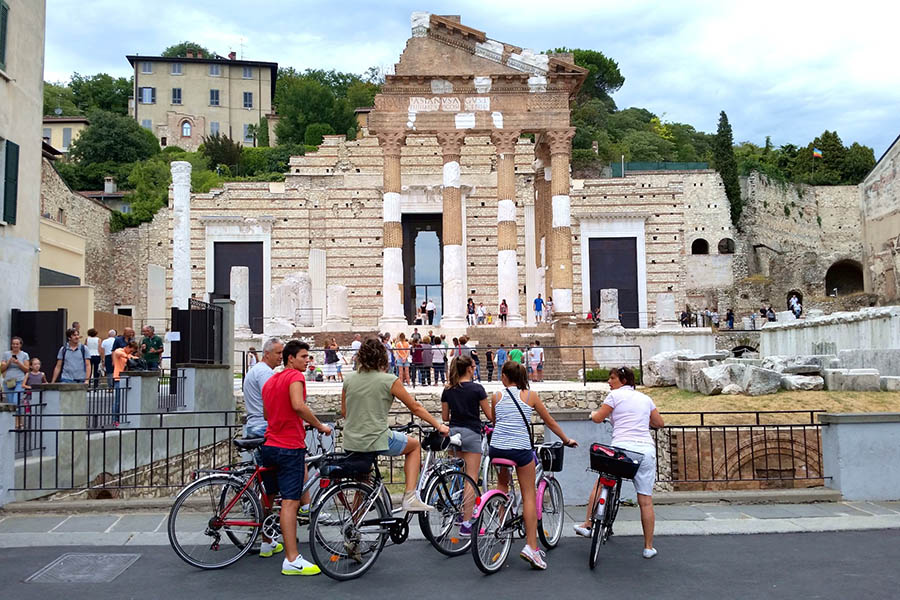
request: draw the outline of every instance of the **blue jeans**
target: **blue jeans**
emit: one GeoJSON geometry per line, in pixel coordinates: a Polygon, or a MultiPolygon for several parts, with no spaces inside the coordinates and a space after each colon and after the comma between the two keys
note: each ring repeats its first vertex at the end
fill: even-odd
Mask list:
{"type": "Polygon", "coordinates": [[[120,396],[121,394],[120,389],[121,381],[115,379],[114,384],[114,398],[113,407],[112,411],[114,420],[118,423],[120,420],[119,410],[120,408],[120,396]]]}
{"type": "Polygon", "coordinates": [[[436,385],[440,379],[440,383],[446,383],[445,374],[445,365],[442,363],[435,363],[433,369],[434,367],[434,380],[436,385]]]}

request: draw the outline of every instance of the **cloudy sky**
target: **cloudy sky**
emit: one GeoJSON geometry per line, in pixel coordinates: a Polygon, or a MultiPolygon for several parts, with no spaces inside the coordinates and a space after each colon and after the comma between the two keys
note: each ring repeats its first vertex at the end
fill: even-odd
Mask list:
{"type": "Polygon", "coordinates": [[[900,3],[868,0],[845,2],[793,0],[742,2],[723,0],[712,2],[674,0],[663,2],[588,0],[579,2],[520,0],[410,2],[403,0],[360,1],[276,0],[47,0],[45,80],[66,80],[72,72],[130,75],[125,54],[158,54],[164,47],[188,38],[224,55],[233,49],[247,59],[279,62],[282,66],[362,72],[371,66],[390,67],[398,58],[409,35],[409,14],[417,9],[440,14],[462,14],[463,23],[486,32],[493,39],[540,50],[563,46],[600,50],[617,61],[627,82],[614,97],[619,107],[645,107],[668,121],[686,122],[703,131],[714,132],[720,109],[728,112],[736,140],[762,144],[769,134],[775,144],[806,144],[825,129],[837,130],[846,145],[855,140],[874,148],[877,159],[900,132],[900,63],[896,56],[900,3]]]}

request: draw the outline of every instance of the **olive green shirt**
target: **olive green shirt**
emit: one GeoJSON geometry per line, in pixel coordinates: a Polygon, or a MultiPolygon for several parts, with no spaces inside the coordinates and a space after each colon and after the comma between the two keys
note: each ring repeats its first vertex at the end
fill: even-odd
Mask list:
{"type": "Polygon", "coordinates": [[[377,452],[387,450],[389,437],[388,414],[394,399],[390,390],[397,377],[393,374],[376,371],[361,371],[346,376],[343,385],[346,407],[346,416],[343,434],[344,451],[363,452],[377,452]]]}

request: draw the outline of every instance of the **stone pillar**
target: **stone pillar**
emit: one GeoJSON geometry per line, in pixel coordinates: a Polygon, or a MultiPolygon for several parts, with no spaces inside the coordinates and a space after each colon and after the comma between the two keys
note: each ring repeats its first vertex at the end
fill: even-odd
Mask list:
{"type": "Polygon", "coordinates": [[[312,296],[312,281],[310,275],[305,272],[300,272],[296,274],[296,289],[298,306],[293,317],[298,327],[309,327],[314,326],[314,320],[312,296]]]}
{"type": "Polygon", "coordinates": [[[466,292],[464,285],[465,261],[462,233],[462,209],[460,189],[460,161],[461,148],[465,140],[465,132],[454,131],[437,133],[437,140],[441,147],[443,159],[443,178],[442,199],[443,217],[442,236],[443,274],[442,291],[443,295],[441,327],[466,328],[465,308],[466,292]]]}
{"type": "Polygon", "coordinates": [[[618,295],[618,289],[600,289],[600,327],[616,327],[621,326],[619,314],[618,295]]]}
{"type": "Polygon", "coordinates": [[[538,266],[540,283],[538,289],[529,295],[534,296],[538,293],[542,293],[544,298],[552,297],[551,275],[547,268],[551,254],[551,241],[550,228],[552,217],[550,187],[552,176],[550,153],[548,145],[539,140],[535,147],[536,160],[534,161],[535,177],[535,209],[537,234],[536,261],[538,266]]]}
{"type": "Polygon", "coordinates": [[[518,258],[517,254],[518,236],[516,222],[516,212],[515,148],[519,137],[519,131],[501,130],[492,132],[491,139],[497,153],[498,238],[498,295],[497,306],[505,299],[509,308],[507,320],[510,327],[521,327],[525,324],[520,312],[518,280],[518,258]]]}
{"type": "MultiPolygon", "coordinates": [[[[184,161],[175,161],[170,164],[173,184],[173,260],[172,264],[173,276],[172,301],[174,306],[180,309],[187,309],[192,287],[191,282],[191,265],[190,252],[191,248],[190,229],[190,215],[191,163],[184,161]]],[[[212,268],[211,264],[206,268],[212,268]]]]}
{"type": "Polygon", "coordinates": [[[379,325],[382,331],[408,326],[403,307],[403,283],[402,232],[400,203],[401,181],[401,149],[405,142],[405,131],[388,131],[377,136],[383,152],[383,275],[382,292],[383,310],[379,325]]]}
{"type": "Polygon", "coordinates": [[[323,329],[330,331],[349,331],[351,327],[347,298],[348,294],[347,287],[342,285],[329,285],[327,289],[327,316],[324,324],[323,329]]]}
{"type": "Polygon", "coordinates": [[[659,293],[656,297],[656,329],[673,330],[680,328],[675,308],[675,297],[673,293],[659,293]]]}
{"type": "Polygon", "coordinates": [[[222,359],[216,364],[233,365],[237,368],[239,373],[241,367],[240,360],[235,360],[235,316],[234,312],[235,304],[233,300],[229,298],[215,299],[211,303],[222,308],[222,356],[214,359],[222,359]]]}
{"type": "Polygon", "coordinates": [[[0,507],[15,500],[15,493],[10,490],[15,487],[15,462],[14,458],[16,445],[15,440],[16,435],[13,431],[15,423],[14,414],[17,409],[17,405],[6,403],[0,403],[0,454],[3,458],[0,462],[0,507]]]}
{"type": "Polygon", "coordinates": [[[243,336],[250,335],[249,310],[249,267],[243,266],[232,266],[230,272],[230,296],[234,301],[234,324],[235,332],[243,336]]]}
{"type": "Polygon", "coordinates": [[[554,312],[561,316],[574,313],[573,298],[572,245],[569,187],[570,183],[569,172],[571,149],[571,142],[575,132],[574,128],[547,131],[547,137],[550,147],[552,171],[551,188],[552,204],[551,235],[552,239],[549,266],[552,276],[551,284],[554,312]]]}

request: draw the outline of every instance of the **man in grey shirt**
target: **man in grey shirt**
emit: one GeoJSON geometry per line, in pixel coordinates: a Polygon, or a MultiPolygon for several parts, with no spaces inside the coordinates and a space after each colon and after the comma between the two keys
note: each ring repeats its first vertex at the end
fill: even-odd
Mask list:
{"type": "Polygon", "coordinates": [[[267,423],[263,415],[263,409],[262,388],[268,380],[274,373],[274,368],[282,363],[283,342],[278,338],[270,338],[264,343],[262,359],[248,371],[244,378],[243,387],[245,409],[247,413],[247,420],[245,428],[245,436],[249,438],[264,437],[267,427],[267,423]]]}
{"type": "Polygon", "coordinates": [[[91,372],[90,355],[85,346],[79,342],[80,335],[76,329],[72,328],[66,330],[67,343],[58,350],[57,361],[51,383],[83,383],[90,378],[91,372]]]}

